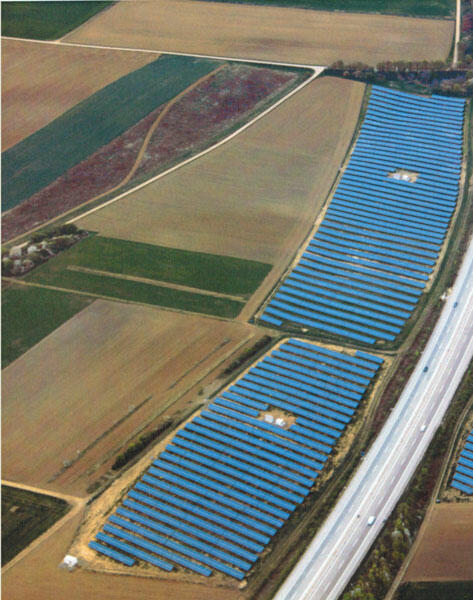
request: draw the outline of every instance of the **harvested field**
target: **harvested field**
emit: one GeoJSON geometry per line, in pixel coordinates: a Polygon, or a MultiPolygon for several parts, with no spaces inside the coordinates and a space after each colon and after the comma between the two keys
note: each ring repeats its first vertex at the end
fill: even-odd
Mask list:
{"type": "Polygon", "coordinates": [[[200,252],[244,258],[285,266],[310,229],[326,197],[349,145],[358,117],[364,90],[363,84],[328,77],[315,80],[255,124],[224,145],[176,171],[77,221],[78,226],[107,236],[200,252]]]}
{"type": "Polygon", "coordinates": [[[84,296],[50,290],[13,284],[2,291],[2,369],[78,312],[90,304],[93,300],[84,296]]]}
{"type": "Polygon", "coordinates": [[[4,597],[10,600],[22,600],[29,598],[36,600],[51,600],[51,598],[69,598],[73,600],[89,600],[94,597],[103,600],[148,600],[152,598],[156,600],[242,600],[242,594],[235,590],[227,588],[216,588],[209,585],[199,585],[182,582],[160,580],[150,577],[137,578],[133,577],[108,575],[80,569],[72,574],[58,568],[84,515],[84,510],[35,549],[20,562],[2,574],[2,592],[4,597]]]}
{"type": "Polygon", "coordinates": [[[6,150],[43,127],[92,94],[130,72],[156,60],[157,55],[146,53],[85,48],[2,39],[2,151],[6,150]]]}
{"type": "Polygon", "coordinates": [[[197,392],[216,379],[224,359],[238,349],[241,344],[263,332],[249,325],[225,322],[124,304],[96,301],[62,326],[3,371],[3,478],[82,496],[101,471],[102,461],[111,460],[116,452],[147,425],[157,425],[167,416],[175,417],[179,413],[204,399],[197,392]],[[64,469],[64,461],[71,462],[71,467],[64,469]]]}
{"type": "Polygon", "coordinates": [[[473,580],[473,564],[472,560],[473,534],[473,503],[443,503],[435,506],[423,536],[405,575],[404,581],[444,581],[473,580]]]}
{"type": "Polygon", "coordinates": [[[2,221],[2,239],[8,240],[60,214],[107,193],[125,183],[164,171],[175,163],[201,151],[261,110],[276,97],[284,93],[309,74],[307,70],[274,69],[261,68],[238,64],[225,65],[185,89],[181,97],[157,108],[123,134],[69,170],[53,182],[5,214],[2,221]]]}
{"type": "Polygon", "coordinates": [[[340,59],[350,62],[359,61],[374,65],[384,60],[445,60],[450,50],[454,27],[454,21],[412,18],[391,16],[309,11],[302,9],[242,5],[232,3],[196,2],[192,0],[156,0],[152,2],[139,1],[118,3],[68,35],[65,39],[74,42],[190,53],[317,65],[328,64],[340,59]]]}

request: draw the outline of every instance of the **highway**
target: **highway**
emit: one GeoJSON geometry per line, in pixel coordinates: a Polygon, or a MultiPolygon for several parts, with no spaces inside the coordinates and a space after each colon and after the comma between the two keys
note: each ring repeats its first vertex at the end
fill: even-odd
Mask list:
{"type": "Polygon", "coordinates": [[[306,551],[275,596],[275,600],[336,600],[349,582],[413,475],[442,419],[468,365],[473,355],[473,240],[471,240],[457,278],[423,354],[385,425],[334,508],[306,551]],[[372,525],[368,525],[369,516],[377,517],[372,525]]]}

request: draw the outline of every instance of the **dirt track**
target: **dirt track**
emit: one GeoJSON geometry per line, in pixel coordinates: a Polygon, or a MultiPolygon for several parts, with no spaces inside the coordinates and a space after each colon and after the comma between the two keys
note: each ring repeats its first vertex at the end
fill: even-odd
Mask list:
{"type": "Polygon", "coordinates": [[[92,19],[63,39],[73,42],[211,55],[318,65],[326,65],[340,59],[351,62],[360,61],[374,65],[385,60],[445,60],[450,50],[454,28],[454,21],[411,18],[371,14],[341,13],[263,6],[242,5],[235,3],[200,2],[192,0],[154,0],[150,2],[136,0],[132,2],[121,2],[92,19]]]}

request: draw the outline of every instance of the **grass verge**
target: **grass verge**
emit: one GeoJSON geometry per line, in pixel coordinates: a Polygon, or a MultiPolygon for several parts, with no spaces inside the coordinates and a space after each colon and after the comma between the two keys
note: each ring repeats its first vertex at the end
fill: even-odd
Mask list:
{"type": "Polygon", "coordinates": [[[1,509],[2,519],[2,533],[1,537],[2,557],[2,566],[7,563],[57,521],[67,513],[70,507],[64,500],[8,486],[1,486],[2,496],[1,509]]]}
{"type": "Polygon", "coordinates": [[[9,364],[78,312],[90,304],[93,300],[83,296],[35,287],[11,284],[2,291],[2,369],[9,364]]]}
{"type": "Polygon", "coordinates": [[[60,38],[80,25],[105,8],[114,4],[114,2],[106,1],[69,1],[24,1],[2,2],[1,11],[1,28],[3,36],[45,40],[51,40],[60,38]]]}

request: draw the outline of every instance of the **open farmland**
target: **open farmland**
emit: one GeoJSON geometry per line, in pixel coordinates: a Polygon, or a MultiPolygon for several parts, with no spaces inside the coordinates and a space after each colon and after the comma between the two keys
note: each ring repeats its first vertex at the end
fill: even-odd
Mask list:
{"type": "Polygon", "coordinates": [[[114,577],[108,574],[79,570],[72,574],[57,568],[85,515],[83,510],[60,530],[37,547],[19,563],[2,573],[2,596],[11,600],[24,600],[30,598],[36,600],[51,600],[51,598],[70,598],[74,600],[89,600],[94,597],[103,600],[148,600],[152,598],[158,600],[239,600],[243,598],[241,592],[227,587],[217,588],[196,584],[172,581],[168,582],[149,577],[114,577]]]}
{"type": "Polygon", "coordinates": [[[454,21],[421,19],[391,16],[308,11],[303,9],[243,5],[231,3],[197,2],[193,0],[156,0],[152,1],[120,2],[67,36],[66,40],[81,43],[180,52],[317,65],[328,64],[340,59],[350,62],[359,61],[373,65],[385,60],[445,60],[450,50],[454,27],[454,21]]]}
{"type": "Polygon", "coordinates": [[[220,66],[221,62],[189,57],[166,55],[115,81],[78,104],[32,135],[2,154],[3,179],[2,184],[3,208],[7,210],[19,204],[63,174],[69,169],[120,135],[160,105],[170,100],[196,80],[220,66]]]}
{"type": "MultiPolygon", "coordinates": [[[[259,332],[249,325],[230,323],[124,304],[96,301],[30,350],[3,371],[3,477],[7,479],[78,494],[82,494],[95,477],[95,470],[90,477],[85,473],[110,453],[116,452],[127,438],[155,419],[162,418],[166,409],[172,417],[178,405],[183,410],[184,393],[215,368],[244,341],[259,332]],[[74,462],[52,483],[47,483],[63,469],[63,461],[74,462]]],[[[192,402],[199,398],[195,389],[192,402]]]]}
{"type": "Polygon", "coordinates": [[[90,304],[93,300],[84,296],[36,287],[30,287],[12,284],[2,290],[2,369],[78,312],[90,304]]]}
{"type": "Polygon", "coordinates": [[[357,12],[369,13],[371,12],[411,16],[434,17],[454,16],[454,0],[335,0],[229,0],[239,4],[294,7],[318,10],[357,12]]]}
{"type": "MultiPolygon", "coordinates": [[[[2,150],[6,150],[43,127],[92,94],[130,72],[147,64],[157,58],[156,54],[75,47],[2,39],[2,150]]],[[[2,9],[8,4],[3,2],[2,9]]]]}
{"type": "Polygon", "coordinates": [[[268,68],[236,63],[222,63],[217,69],[196,80],[166,104],[161,105],[123,133],[71,168],[55,180],[4,215],[2,223],[2,238],[7,241],[42,223],[88,202],[97,202],[102,197],[117,191],[124,186],[146,179],[201,151],[251,118],[281,96],[287,93],[311,73],[310,69],[268,68]]]}
{"type": "MultiPolygon", "coordinates": [[[[278,277],[289,261],[296,247],[306,235],[323,203],[346,152],[358,118],[364,89],[361,84],[331,78],[315,79],[302,90],[226,144],[172,173],[77,221],[79,226],[106,236],[213,254],[256,260],[277,265],[273,276],[278,277]]],[[[270,280],[266,279],[266,286],[274,285],[270,280]]]]}
{"type": "Polygon", "coordinates": [[[106,1],[92,1],[88,2],[69,0],[67,1],[47,1],[39,2],[23,1],[3,2],[1,7],[2,23],[2,35],[7,36],[32,38],[37,39],[55,39],[75,28],[114,2],[106,1]]]}
{"type": "Polygon", "coordinates": [[[404,581],[444,581],[473,580],[473,564],[472,560],[473,534],[473,503],[442,503],[434,507],[420,543],[409,565],[404,581]]]}
{"type": "Polygon", "coordinates": [[[7,563],[60,518],[68,511],[68,504],[64,500],[9,486],[2,485],[1,491],[2,499],[2,566],[7,563]]]}

